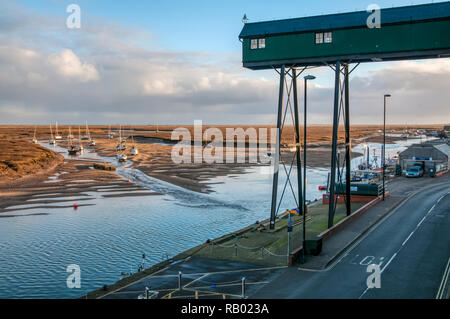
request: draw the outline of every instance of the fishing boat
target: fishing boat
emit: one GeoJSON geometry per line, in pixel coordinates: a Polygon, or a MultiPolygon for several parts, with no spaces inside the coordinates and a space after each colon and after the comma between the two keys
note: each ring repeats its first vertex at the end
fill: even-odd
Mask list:
{"type": "Polygon", "coordinates": [[[50,124],[50,132],[51,136],[49,142],[50,145],[54,145],[56,144],[56,140],[54,139],[52,130],[52,126],[50,124]]]}
{"type": "Polygon", "coordinates": [[[56,122],[55,133],[55,140],[60,140],[63,138],[61,137],[63,136],[59,135],[58,130],[58,122],[56,122]]]}
{"type": "Polygon", "coordinates": [[[34,130],[34,135],[32,141],[33,144],[37,144],[38,142],[37,138],[36,137],[36,126],[34,130]]]}

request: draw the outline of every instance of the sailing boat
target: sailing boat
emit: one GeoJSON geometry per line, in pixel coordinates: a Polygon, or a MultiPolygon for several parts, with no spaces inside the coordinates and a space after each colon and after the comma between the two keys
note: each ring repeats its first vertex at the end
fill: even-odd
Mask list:
{"type": "Polygon", "coordinates": [[[127,157],[122,151],[126,149],[126,145],[123,142],[121,134],[121,127],[120,125],[119,132],[119,143],[116,148],[116,149],[118,152],[117,156],[116,156],[119,162],[126,162],[127,158],[127,157]]]}
{"type": "Polygon", "coordinates": [[[124,141],[122,138],[121,131],[121,127],[120,125],[119,132],[119,143],[116,147],[117,152],[118,151],[122,151],[126,149],[125,139],[124,141]]]}
{"type": "Polygon", "coordinates": [[[55,140],[61,140],[62,138],[62,136],[58,134],[58,122],[56,122],[55,135],[55,140]]]}
{"type": "Polygon", "coordinates": [[[68,147],[69,147],[68,151],[69,155],[76,155],[79,151],[73,144],[72,139],[73,135],[71,133],[71,127],[69,126],[68,143],[68,147]]]}
{"type": "Polygon", "coordinates": [[[86,134],[81,137],[81,140],[90,140],[90,136],[87,122],[86,120],[86,126],[85,130],[86,134]]]}
{"type": "Polygon", "coordinates": [[[37,144],[38,142],[38,140],[36,138],[36,128],[35,126],[34,132],[34,136],[32,140],[32,143],[37,144]]]}
{"type": "Polygon", "coordinates": [[[134,138],[132,134],[132,146],[130,151],[130,155],[133,156],[138,155],[139,153],[139,152],[134,142],[134,138]]]}
{"type": "Polygon", "coordinates": [[[81,141],[82,140],[81,135],[81,129],[79,125],[79,136],[78,138],[79,142],[79,146],[77,146],[78,150],[81,152],[82,152],[84,148],[83,147],[81,141]]]}
{"type": "Polygon", "coordinates": [[[111,132],[111,125],[109,125],[107,138],[110,139],[114,138],[113,134],[111,132]]]}
{"type": "Polygon", "coordinates": [[[52,126],[50,124],[50,132],[51,136],[49,142],[50,145],[55,145],[56,143],[56,142],[53,136],[52,130],[52,126]]]}
{"type": "Polygon", "coordinates": [[[90,132],[88,127],[87,124],[87,120],[86,122],[86,129],[88,137],[89,142],[88,145],[89,146],[95,146],[96,144],[95,140],[91,138],[90,132]]]}

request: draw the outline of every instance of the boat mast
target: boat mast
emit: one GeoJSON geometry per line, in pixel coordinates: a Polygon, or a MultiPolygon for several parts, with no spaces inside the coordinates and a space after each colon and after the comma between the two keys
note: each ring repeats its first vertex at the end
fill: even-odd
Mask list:
{"type": "Polygon", "coordinates": [[[81,130],[79,125],[79,142],[80,150],[82,145],[81,140],[81,130]]]}
{"type": "Polygon", "coordinates": [[[69,145],[67,146],[71,147],[73,146],[72,139],[71,128],[69,125],[69,132],[68,139],[69,145]]]}

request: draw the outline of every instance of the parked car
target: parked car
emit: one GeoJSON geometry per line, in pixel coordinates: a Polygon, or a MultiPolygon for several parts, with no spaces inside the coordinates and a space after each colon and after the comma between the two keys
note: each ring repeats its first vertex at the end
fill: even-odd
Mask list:
{"type": "Polygon", "coordinates": [[[422,177],[424,173],[423,169],[420,167],[418,166],[414,166],[410,168],[406,171],[406,177],[422,177]]]}

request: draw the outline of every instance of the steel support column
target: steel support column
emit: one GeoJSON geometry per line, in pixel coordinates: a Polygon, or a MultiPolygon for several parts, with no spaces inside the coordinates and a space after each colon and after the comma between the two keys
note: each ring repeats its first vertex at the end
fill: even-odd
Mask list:
{"type": "Polygon", "coordinates": [[[341,68],[340,61],[337,61],[335,65],[335,86],[334,101],[333,122],[332,145],[331,164],[330,191],[329,205],[328,228],[332,227],[334,222],[335,204],[335,195],[336,173],[336,162],[337,144],[339,117],[338,119],[339,113],[338,115],[340,96],[340,76],[341,68]]]}
{"type": "Polygon", "coordinates": [[[283,105],[284,89],[285,77],[285,67],[286,66],[282,65],[280,71],[279,97],[278,104],[277,127],[277,134],[276,147],[275,154],[273,154],[275,157],[273,177],[272,200],[270,222],[270,229],[275,229],[275,224],[277,205],[278,178],[279,164],[279,158],[281,134],[280,130],[281,130],[282,115],[283,105]]]}
{"type": "Polygon", "coordinates": [[[294,96],[293,94],[294,102],[294,115],[296,135],[296,145],[297,150],[296,153],[297,173],[298,193],[299,199],[298,203],[298,207],[299,213],[303,211],[302,205],[303,201],[302,188],[302,183],[301,160],[301,155],[300,138],[299,115],[298,95],[297,86],[297,73],[295,67],[292,71],[293,90],[294,96]]]}
{"type": "Polygon", "coordinates": [[[346,152],[345,156],[346,166],[346,210],[347,216],[351,215],[351,178],[350,174],[351,168],[351,159],[350,130],[350,126],[349,103],[349,66],[350,65],[346,64],[344,69],[345,75],[344,81],[345,91],[345,108],[344,112],[345,126],[345,138],[346,152]]]}

